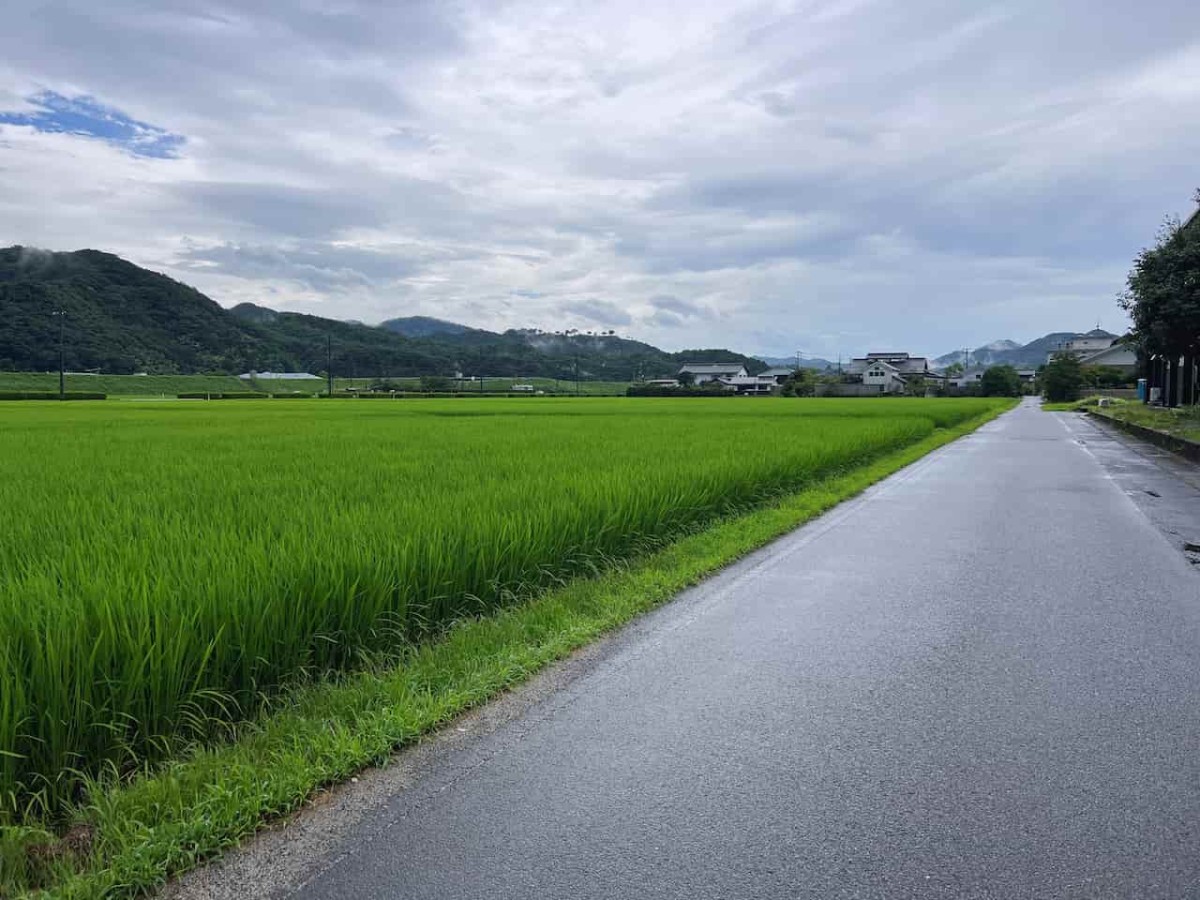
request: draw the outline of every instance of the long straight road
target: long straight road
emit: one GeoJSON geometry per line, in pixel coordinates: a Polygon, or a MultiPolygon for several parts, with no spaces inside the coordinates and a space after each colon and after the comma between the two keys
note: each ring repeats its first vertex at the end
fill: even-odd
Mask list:
{"type": "Polygon", "coordinates": [[[444,757],[328,846],[293,895],[302,898],[576,898],[1088,898],[1200,896],[1200,571],[1181,549],[1189,527],[1200,542],[1200,491],[1081,419],[1042,412],[1029,402],[699,586],[617,636],[587,669],[490,732],[445,749],[444,757]]]}

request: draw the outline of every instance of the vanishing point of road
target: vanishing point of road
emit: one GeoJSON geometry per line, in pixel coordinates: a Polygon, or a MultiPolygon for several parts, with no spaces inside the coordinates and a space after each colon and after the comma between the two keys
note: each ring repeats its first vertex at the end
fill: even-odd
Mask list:
{"type": "Polygon", "coordinates": [[[464,898],[498,900],[649,898],[1200,898],[1200,568],[1183,546],[1200,540],[1200,480],[1195,473],[1077,416],[1045,413],[1030,401],[718,575],[620,633],[549,679],[513,713],[469,725],[471,733],[447,740],[380,798],[357,794],[366,811],[302,849],[307,825],[257,858],[254,894],[304,898],[464,898]],[[290,874],[270,886],[270,868],[289,858],[290,874]]]}

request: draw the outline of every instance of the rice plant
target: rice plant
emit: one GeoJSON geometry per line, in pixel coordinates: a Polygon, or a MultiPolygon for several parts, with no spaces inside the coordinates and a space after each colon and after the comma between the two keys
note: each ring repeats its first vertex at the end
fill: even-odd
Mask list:
{"type": "Polygon", "coordinates": [[[347,401],[113,404],[79,407],[34,403],[0,407],[0,682],[0,824],[57,815],[75,799],[87,775],[128,772],[253,713],[278,687],[301,677],[355,668],[366,658],[429,638],[463,617],[482,615],[736,511],[864,463],[980,413],[994,400],[843,401],[566,400],[540,399],[369,403],[347,401]]]}

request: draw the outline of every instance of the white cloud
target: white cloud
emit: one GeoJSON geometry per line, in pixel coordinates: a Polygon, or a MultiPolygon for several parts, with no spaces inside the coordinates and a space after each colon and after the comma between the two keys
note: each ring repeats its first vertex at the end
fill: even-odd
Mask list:
{"type": "Polygon", "coordinates": [[[1076,0],[1055,4],[872,0],[664,4],[472,3],[453,7],[345,2],[334,5],[117,0],[98,6],[20,0],[0,39],[0,111],[17,111],[38,91],[89,97],[186,140],[179,159],[144,159],[88,138],[0,124],[0,243],[106,248],[195,284],[228,306],[244,300],[368,321],[421,312],[485,327],[611,327],[671,347],[724,345],[773,353],[850,354],[880,343],[936,354],[954,346],[1123,321],[1113,302],[1131,258],[1166,212],[1186,212],[1199,153],[1200,46],[1186,42],[1200,24],[1200,9],[1179,0],[1131,9],[1076,0]]]}

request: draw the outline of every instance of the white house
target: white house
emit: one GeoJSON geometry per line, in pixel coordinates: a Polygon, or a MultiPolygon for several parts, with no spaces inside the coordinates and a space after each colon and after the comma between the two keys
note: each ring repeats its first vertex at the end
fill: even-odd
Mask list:
{"type": "Polygon", "coordinates": [[[898,367],[882,359],[875,359],[861,373],[862,383],[867,386],[878,387],[880,393],[903,393],[906,387],[906,381],[898,367]]]}
{"type": "Polygon", "coordinates": [[[1079,362],[1084,366],[1105,366],[1119,369],[1131,375],[1136,372],[1138,364],[1136,350],[1124,344],[1114,343],[1110,347],[1083,357],[1079,362]]]}
{"type": "Polygon", "coordinates": [[[768,395],[778,390],[779,385],[775,378],[762,374],[755,376],[746,375],[720,378],[719,381],[726,390],[735,391],[740,394],[757,395],[768,395]]]}
{"type": "Polygon", "coordinates": [[[1070,353],[1083,358],[1108,349],[1118,340],[1118,336],[1098,328],[1083,334],[1078,335],[1061,343],[1059,347],[1049,353],[1046,361],[1051,361],[1060,354],[1070,353]]]}
{"type": "Polygon", "coordinates": [[[904,352],[872,352],[861,358],[852,358],[847,368],[847,374],[857,377],[863,384],[878,387],[881,393],[898,393],[904,391],[906,385],[915,381],[924,381],[931,384],[943,383],[947,377],[931,368],[927,357],[916,357],[904,352]]]}
{"type": "Polygon", "coordinates": [[[679,375],[690,375],[693,383],[697,385],[726,378],[742,378],[747,377],[748,373],[743,365],[735,363],[713,364],[705,364],[685,363],[679,370],[679,375]]]}
{"type": "Polygon", "coordinates": [[[247,380],[257,379],[270,380],[319,380],[319,376],[307,373],[299,372],[251,372],[240,375],[240,379],[247,380]]]}
{"type": "Polygon", "coordinates": [[[903,352],[872,352],[863,357],[851,359],[846,371],[851,375],[860,376],[869,368],[880,362],[890,365],[904,378],[916,377],[934,381],[942,380],[945,376],[935,371],[930,367],[928,359],[924,357],[915,357],[903,352]]]}

